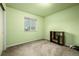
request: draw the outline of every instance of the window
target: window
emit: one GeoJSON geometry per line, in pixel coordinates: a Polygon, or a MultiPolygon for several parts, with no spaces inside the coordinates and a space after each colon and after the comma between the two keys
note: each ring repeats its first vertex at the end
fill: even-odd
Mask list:
{"type": "Polygon", "coordinates": [[[35,19],[28,17],[24,17],[24,30],[27,31],[36,31],[36,19],[35,19]]]}

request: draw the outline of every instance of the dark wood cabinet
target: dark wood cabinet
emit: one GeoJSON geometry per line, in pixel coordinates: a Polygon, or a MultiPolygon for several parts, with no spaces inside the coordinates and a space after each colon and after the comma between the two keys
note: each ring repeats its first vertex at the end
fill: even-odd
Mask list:
{"type": "Polygon", "coordinates": [[[50,31],[50,42],[51,42],[61,45],[65,45],[64,34],[64,32],[60,31],[50,31]]]}

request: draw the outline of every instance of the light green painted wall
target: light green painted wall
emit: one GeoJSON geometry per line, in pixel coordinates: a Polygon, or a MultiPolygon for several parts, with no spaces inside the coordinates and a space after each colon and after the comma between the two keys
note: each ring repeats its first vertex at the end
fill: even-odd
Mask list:
{"type": "Polygon", "coordinates": [[[43,38],[45,39],[49,39],[49,35],[50,33],[48,32],[52,30],[57,31],[64,31],[65,33],[66,46],[67,45],[79,45],[79,31],[78,33],[79,27],[79,15],[78,17],[79,13],[79,6],[75,6],[64,10],[48,16],[44,18],[43,18],[39,16],[37,16],[24,12],[18,10],[8,7],[7,7],[6,11],[7,9],[6,13],[7,11],[7,47],[8,47],[19,44],[29,42],[34,40],[43,39],[43,38]],[[37,31],[33,32],[24,32],[24,16],[28,16],[34,18],[38,19],[37,20],[37,31]]]}
{"type": "Polygon", "coordinates": [[[45,39],[49,39],[49,31],[54,31],[52,30],[57,31],[64,31],[65,33],[66,46],[67,45],[78,45],[79,47],[79,6],[76,6],[69,8],[59,12],[46,17],[45,20],[45,37],[44,35],[45,39]]]}
{"type": "Polygon", "coordinates": [[[6,10],[7,14],[6,12],[7,24],[7,47],[13,46],[19,44],[24,43],[35,40],[43,39],[43,21],[44,19],[42,17],[33,15],[28,13],[17,10],[9,7],[7,7],[6,10]],[[24,29],[24,19],[25,15],[26,17],[30,17],[36,19],[37,19],[37,31],[29,32],[25,32],[24,29]]]}

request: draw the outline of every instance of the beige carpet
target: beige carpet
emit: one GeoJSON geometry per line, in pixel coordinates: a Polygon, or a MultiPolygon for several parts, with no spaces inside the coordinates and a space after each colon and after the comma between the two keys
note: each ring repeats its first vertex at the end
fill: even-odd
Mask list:
{"type": "Polygon", "coordinates": [[[47,40],[38,40],[40,41],[36,41],[32,42],[19,45],[12,47],[7,48],[7,50],[2,53],[2,56],[79,56],[79,52],[75,50],[71,49],[67,47],[62,46],[52,43],[47,40]]]}

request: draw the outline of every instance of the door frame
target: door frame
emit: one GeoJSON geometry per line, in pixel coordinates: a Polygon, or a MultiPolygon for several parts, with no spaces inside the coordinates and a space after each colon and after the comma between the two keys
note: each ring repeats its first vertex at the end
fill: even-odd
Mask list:
{"type": "Polygon", "coordinates": [[[3,3],[0,3],[1,7],[3,11],[3,50],[6,50],[6,13],[3,3]]]}

